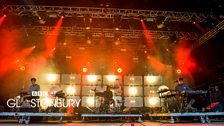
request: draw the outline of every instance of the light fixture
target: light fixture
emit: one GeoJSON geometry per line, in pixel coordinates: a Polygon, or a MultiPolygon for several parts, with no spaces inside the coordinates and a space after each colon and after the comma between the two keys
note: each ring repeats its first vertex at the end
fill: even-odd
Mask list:
{"type": "Polygon", "coordinates": [[[149,83],[153,83],[156,82],[156,77],[154,76],[147,76],[147,78],[146,78],[149,83]]]}
{"type": "Polygon", "coordinates": [[[118,68],[117,71],[118,73],[122,73],[123,69],[122,71],[122,68],[118,68]]]}
{"type": "Polygon", "coordinates": [[[95,82],[97,79],[96,75],[88,75],[87,78],[89,82],[95,82]]]}
{"type": "Polygon", "coordinates": [[[89,70],[85,67],[82,69],[83,73],[85,73],[89,70]]]}
{"type": "Polygon", "coordinates": [[[74,87],[68,87],[66,91],[68,95],[74,95],[76,91],[74,87]]]}
{"type": "Polygon", "coordinates": [[[136,87],[129,87],[129,95],[131,96],[135,96],[137,93],[137,91],[136,87]]]}
{"type": "Polygon", "coordinates": [[[108,75],[107,77],[108,81],[113,82],[116,80],[116,76],[114,75],[108,75]]]}
{"type": "Polygon", "coordinates": [[[180,74],[182,73],[181,69],[177,69],[176,71],[179,75],[180,74]]]}
{"type": "Polygon", "coordinates": [[[56,81],[57,77],[56,78],[56,74],[49,74],[47,75],[47,79],[49,82],[53,82],[56,81]]]}
{"type": "Polygon", "coordinates": [[[158,103],[158,99],[157,99],[154,97],[150,97],[149,100],[149,105],[154,106],[158,103]]]}

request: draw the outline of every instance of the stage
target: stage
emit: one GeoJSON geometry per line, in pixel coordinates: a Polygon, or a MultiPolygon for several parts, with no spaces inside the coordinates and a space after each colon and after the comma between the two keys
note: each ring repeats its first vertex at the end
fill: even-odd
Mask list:
{"type": "MultiPolygon", "coordinates": [[[[131,124],[129,123],[123,123],[125,124],[118,122],[105,122],[95,123],[97,122],[93,123],[83,123],[79,122],[67,123],[60,124],[49,122],[40,122],[42,123],[37,123],[31,124],[29,125],[36,126],[44,126],[42,125],[47,126],[121,126],[119,125],[123,124],[123,126],[131,126],[131,124]]],[[[165,123],[153,122],[143,122],[142,124],[146,126],[199,126],[203,125],[208,126],[223,126],[224,124],[224,122],[216,122],[208,124],[204,124],[192,122],[186,122],[174,124],[165,123]]],[[[25,124],[18,124],[15,122],[2,122],[2,120],[0,120],[0,126],[20,126],[25,124]]],[[[134,126],[140,126],[142,125],[138,123],[134,123],[134,126]]]]}
{"type": "Polygon", "coordinates": [[[217,126],[224,126],[224,55],[224,13],[224,0],[175,0],[169,1],[161,0],[47,0],[0,0],[0,109],[0,126],[28,125],[41,126],[45,125],[70,126],[140,126],[192,126],[196,125],[217,126]]]}
{"type": "Polygon", "coordinates": [[[4,120],[0,120],[0,122],[13,122],[11,123],[17,122],[20,124],[24,123],[28,125],[31,121],[32,124],[39,123],[54,123],[65,124],[73,122],[81,122],[80,124],[85,124],[94,122],[95,123],[115,122],[115,123],[119,122],[123,125],[129,123],[133,126],[133,124],[143,124],[143,126],[145,122],[163,122],[172,124],[177,123],[186,123],[186,119],[188,120],[187,123],[192,122],[201,123],[212,124],[216,122],[222,123],[224,121],[223,118],[221,118],[224,114],[223,112],[195,112],[175,113],[165,113],[143,114],[145,115],[139,114],[81,114],[82,121],[78,118],[74,118],[75,116],[70,114],[64,113],[40,113],[20,112],[2,112],[0,113],[1,119],[6,119],[4,120]],[[48,119],[46,120],[42,120],[36,121],[36,117],[44,117],[48,119]],[[54,117],[54,119],[49,119],[49,117],[54,117]],[[193,117],[189,121],[188,117],[193,117]],[[35,118],[31,119],[29,119],[33,117],[35,117],[35,118]],[[181,120],[178,119],[181,118],[181,120]]]}

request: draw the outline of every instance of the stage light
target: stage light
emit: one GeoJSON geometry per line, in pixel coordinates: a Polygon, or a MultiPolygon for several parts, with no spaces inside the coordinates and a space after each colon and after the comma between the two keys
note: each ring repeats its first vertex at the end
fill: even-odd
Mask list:
{"type": "Polygon", "coordinates": [[[57,77],[56,78],[56,74],[48,74],[47,76],[47,80],[51,82],[52,82],[56,81],[57,77]]]}
{"type": "Polygon", "coordinates": [[[135,104],[137,102],[135,100],[131,100],[130,103],[135,104]]]}
{"type": "Polygon", "coordinates": [[[149,99],[149,103],[151,106],[155,106],[158,102],[158,99],[154,98],[156,97],[152,97],[150,98],[149,99]]]}
{"type": "Polygon", "coordinates": [[[133,76],[129,77],[129,79],[130,81],[134,81],[136,79],[134,78],[136,77],[133,76]]]}
{"type": "Polygon", "coordinates": [[[95,82],[97,78],[96,75],[88,75],[87,78],[89,82],[95,82]]]}
{"type": "Polygon", "coordinates": [[[137,93],[137,91],[136,87],[129,87],[129,95],[131,96],[135,96],[137,93]]]}
{"type": "Polygon", "coordinates": [[[107,77],[108,81],[113,82],[116,80],[116,76],[114,75],[108,75],[107,77]]]}
{"type": "Polygon", "coordinates": [[[86,42],[87,44],[91,44],[93,42],[88,38],[86,42]]]}
{"type": "Polygon", "coordinates": [[[162,24],[158,24],[157,27],[159,29],[163,28],[164,27],[165,27],[164,23],[160,23],[162,24]]]}
{"type": "Polygon", "coordinates": [[[206,32],[206,30],[198,23],[194,21],[191,23],[197,27],[197,28],[203,32],[206,32]]]}
{"type": "Polygon", "coordinates": [[[144,15],[143,17],[141,14],[139,18],[141,22],[144,22],[144,18],[145,20],[144,15]]]}
{"type": "Polygon", "coordinates": [[[181,74],[182,70],[181,72],[181,69],[177,69],[176,72],[179,74],[181,74]]]}
{"type": "Polygon", "coordinates": [[[87,25],[86,30],[90,30],[92,28],[88,26],[87,25]]]}
{"type": "Polygon", "coordinates": [[[121,30],[117,27],[114,29],[117,31],[121,30]]]}
{"type": "Polygon", "coordinates": [[[117,38],[115,42],[115,45],[120,45],[120,38],[117,38]]]}
{"type": "Polygon", "coordinates": [[[154,83],[156,81],[156,77],[154,76],[147,76],[147,78],[146,78],[149,83],[154,83]]]}
{"type": "Polygon", "coordinates": [[[70,78],[70,80],[75,80],[77,78],[73,75],[71,75],[70,78]]]}
{"type": "Polygon", "coordinates": [[[122,73],[122,68],[118,68],[117,71],[118,73],[122,73]]]}
{"type": "Polygon", "coordinates": [[[87,101],[88,106],[89,106],[93,107],[94,105],[94,97],[89,97],[88,96],[87,101]]]}
{"type": "Polygon", "coordinates": [[[25,66],[21,65],[23,66],[20,66],[20,70],[23,71],[25,70],[25,66]]]}
{"type": "Polygon", "coordinates": [[[39,24],[45,24],[47,22],[39,16],[38,19],[39,24]]]}
{"type": "Polygon", "coordinates": [[[85,74],[88,70],[85,66],[82,70],[85,74]]]}
{"type": "Polygon", "coordinates": [[[160,16],[162,17],[157,17],[156,21],[157,25],[157,28],[160,29],[165,27],[165,23],[166,25],[168,21],[169,23],[169,19],[170,18],[166,17],[160,16]]]}
{"type": "Polygon", "coordinates": [[[74,95],[76,91],[74,87],[68,87],[66,91],[68,95],[74,95]]]}
{"type": "Polygon", "coordinates": [[[2,16],[7,17],[7,15],[5,14],[2,16]]]}

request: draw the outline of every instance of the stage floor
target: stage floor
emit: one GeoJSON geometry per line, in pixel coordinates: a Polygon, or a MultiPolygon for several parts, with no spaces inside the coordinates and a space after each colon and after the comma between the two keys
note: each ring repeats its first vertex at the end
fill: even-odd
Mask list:
{"type": "MultiPolygon", "coordinates": [[[[80,122],[66,123],[60,124],[49,122],[44,122],[46,123],[40,122],[42,123],[33,123],[28,125],[37,126],[122,126],[120,125],[125,126],[131,126],[131,123],[123,123],[125,124],[119,123],[112,123],[110,122],[106,123],[108,122],[102,123],[103,122],[97,123],[84,123],[80,122]]],[[[213,122],[209,124],[206,123],[204,124],[197,122],[192,123],[190,122],[185,122],[172,124],[168,123],[151,122],[143,122],[142,124],[146,126],[224,126],[224,122],[213,122]]],[[[24,124],[19,124],[15,122],[4,122],[0,121],[0,126],[27,126],[24,124]]],[[[134,126],[142,126],[142,125],[138,123],[134,123],[134,126]]]]}

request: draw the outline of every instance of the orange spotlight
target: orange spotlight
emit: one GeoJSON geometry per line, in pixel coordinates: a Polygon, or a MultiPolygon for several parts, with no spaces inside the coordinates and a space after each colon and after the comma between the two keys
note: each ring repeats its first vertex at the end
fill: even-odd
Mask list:
{"type": "Polygon", "coordinates": [[[25,66],[21,65],[23,66],[20,66],[20,70],[23,71],[25,70],[25,66]]]}
{"type": "Polygon", "coordinates": [[[181,72],[181,69],[177,69],[176,72],[179,74],[181,74],[182,70],[181,72]]]}
{"type": "Polygon", "coordinates": [[[122,68],[118,68],[117,71],[118,73],[122,73],[123,69],[122,71],[122,68]]]}
{"type": "Polygon", "coordinates": [[[62,20],[64,17],[65,16],[61,16],[62,20]]]}
{"type": "Polygon", "coordinates": [[[85,74],[88,70],[85,66],[82,70],[85,74]]]}
{"type": "Polygon", "coordinates": [[[48,57],[53,55],[54,53],[55,48],[56,50],[55,46],[56,48],[56,43],[58,39],[58,36],[60,32],[60,28],[62,24],[63,21],[61,17],[56,24],[54,28],[46,37],[45,42],[46,48],[45,55],[48,57]],[[52,54],[50,55],[49,56],[49,52],[51,52],[52,50],[52,54]]]}

